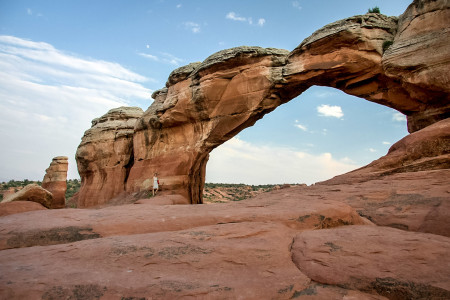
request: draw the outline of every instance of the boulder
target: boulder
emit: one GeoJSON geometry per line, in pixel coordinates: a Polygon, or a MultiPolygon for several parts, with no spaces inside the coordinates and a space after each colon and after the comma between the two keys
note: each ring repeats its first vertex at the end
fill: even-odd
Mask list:
{"type": "Polygon", "coordinates": [[[2,203],[17,201],[30,201],[38,203],[47,208],[52,208],[53,201],[53,197],[52,193],[51,193],[40,186],[36,184],[29,184],[19,191],[13,195],[2,201],[2,203]]]}
{"type": "Polygon", "coordinates": [[[134,163],[133,150],[133,139],[134,127],[137,120],[143,113],[142,109],[135,107],[119,107],[121,108],[112,109],[100,118],[93,120],[91,128],[86,131],[78,148],[76,154],[76,159],[79,173],[82,181],[80,191],[78,195],[78,207],[85,207],[103,204],[123,192],[130,170],[134,163]]]}
{"type": "Polygon", "coordinates": [[[295,237],[292,247],[292,257],[294,262],[300,270],[314,281],[324,284],[336,285],[344,288],[376,293],[391,299],[448,299],[450,295],[450,258],[448,254],[450,250],[450,238],[441,236],[414,232],[407,232],[393,228],[373,226],[347,226],[343,227],[316,231],[306,231],[299,234],[295,237]]]}
{"type": "Polygon", "coordinates": [[[53,194],[53,200],[51,208],[61,208],[65,207],[65,195],[67,188],[68,157],[64,156],[59,156],[52,159],[50,166],[46,169],[46,173],[43,179],[42,183],[42,187],[47,190],[53,194]]]}

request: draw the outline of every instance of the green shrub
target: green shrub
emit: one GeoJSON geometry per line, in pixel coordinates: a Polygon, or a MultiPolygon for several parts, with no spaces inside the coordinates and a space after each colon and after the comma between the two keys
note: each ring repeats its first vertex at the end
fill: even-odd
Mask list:
{"type": "Polygon", "coordinates": [[[378,6],[375,6],[375,7],[368,9],[368,13],[380,13],[380,10],[378,6]]]}

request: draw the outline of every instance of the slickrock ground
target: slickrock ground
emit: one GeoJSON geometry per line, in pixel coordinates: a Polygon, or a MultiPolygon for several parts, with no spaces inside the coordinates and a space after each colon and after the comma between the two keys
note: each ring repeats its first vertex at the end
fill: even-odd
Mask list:
{"type": "Polygon", "coordinates": [[[27,212],[0,217],[0,298],[15,299],[170,299],[178,298],[229,299],[414,299],[428,298],[444,299],[450,295],[449,219],[450,187],[450,169],[396,174],[364,182],[335,185],[324,183],[308,187],[296,186],[260,194],[254,198],[237,202],[199,205],[155,205],[168,199],[172,196],[159,196],[132,204],[94,209],[70,209],[27,212]]]}
{"type": "Polygon", "coordinates": [[[0,203],[0,216],[5,216],[7,215],[20,213],[29,211],[42,210],[46,209],[45,207],[38,203],[29,201],[12,201],[14,202],[10,202],[0,203]]]}

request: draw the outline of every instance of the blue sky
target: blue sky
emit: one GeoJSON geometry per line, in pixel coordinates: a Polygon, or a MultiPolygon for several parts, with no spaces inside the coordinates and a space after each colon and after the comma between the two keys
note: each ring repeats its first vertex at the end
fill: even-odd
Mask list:
{"type": "MultiPolygon", "coordinates": [[[[399,16],[411,2],[402,0],[364,1],[307,0],[287,1],[186,1],[155,0],[151,1],[40,1],[0,0],[0,137],[2,141],[0,160],[0,181],[12,179],[41,179],[52,158],[59,155],[69,155],[69,178],[78,178],[74,155],[84,131],[90,127],[90,121],[117,106],[139,106],[145,110],[151,103],[151,92],[164,86],[168,76],[173,69],[195,61],[201,61],[213,53],[223,49],[244,45],[281,48],[292,50],[314,31],[331,22],[358,14],[364,14],[368,8],[379,6],[383,14],[399,16]]],[[[313,87],[295,99],[266,116],[251,128],[245,130],[232,140],[213,151],[207,169],[207,181],[259,184],[266,183],[300,182],[313,183],[366,164],[385,154],[392,143],[407,135],[405,117],[388,108],[324,87],[313,87]]]]}

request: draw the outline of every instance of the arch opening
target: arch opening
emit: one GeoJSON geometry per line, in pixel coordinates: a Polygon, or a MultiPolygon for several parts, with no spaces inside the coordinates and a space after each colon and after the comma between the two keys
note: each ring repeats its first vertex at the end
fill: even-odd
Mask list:
{"type": "Polygon", "coordinates": [[[237,135],[212,151],[206,169],[206,183],[226,183],[255,185],[293,183],[302,183],[311,184],[331,178],[363,166],[385,154],[392,144],[407,135],[406,117],[393,109],[346,94],[338,89],[320,86],[313,86],[299,96],[287,103],[280,106],[250,127],[245,129],[237,135]]]}

